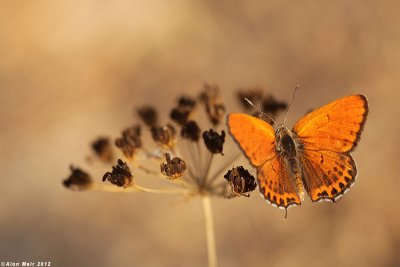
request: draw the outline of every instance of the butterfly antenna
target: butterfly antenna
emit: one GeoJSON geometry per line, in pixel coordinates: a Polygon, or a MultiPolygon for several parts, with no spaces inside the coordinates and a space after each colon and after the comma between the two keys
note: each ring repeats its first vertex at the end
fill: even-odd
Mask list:
{"type": "Polygon", "coordinates": [[[248,98],[244,98],[246,102],[247,102],[260,113],[269,119],[275,124],[276,124],[276,121],[270,116],[264,112],[259,108],[256,107],[248,98]]]}
{"type": "Polygon", "coordinates": [[[286,123],[287,117],[293,102],[295,98],[297,92],[300,86],[299,85],[295,85],[297,86],[295,87],[292,99],[289,105],[285,115],[283,125],[287,124],[286,123]]]}

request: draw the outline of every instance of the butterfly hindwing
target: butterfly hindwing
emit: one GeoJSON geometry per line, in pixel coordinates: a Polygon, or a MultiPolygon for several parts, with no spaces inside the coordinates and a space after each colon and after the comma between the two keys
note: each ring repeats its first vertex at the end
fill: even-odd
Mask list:
{"type": "Polygon", "coordinates": [[[330,151],[317,151],[308,150],[301,152],[300,161],[303,167],[303,175],[305,183],[305,187],[312,201],[319,201],[323,200],[328,201],[336,201],[350,188],[355,181],[357,170],[355,163],[351,156],[347,153],[342,154],[330,151]]]}
{"type": "Polygon", "coordinates": [[[228,114],[228,124],[230,132],[233,136],[253,165],[259,167],[269,159],[272,158],[275,153],[275,135],[273,127],[266,122],[255,117],[244,114],[238,114],[228,114]]]}
{"type": "Polygon", "coordinates": [[[271,159],[267,161],[264,165],[257,170],[257,176],[260,190],[265,199],[273,205],[282,208],[287,208],[291,206],[300,205],[301,201],[299,196],[294,187],[289,176],[288,172],[283,163],[283,159],[279,155],[275,153],[275,156],[271,159]]]}

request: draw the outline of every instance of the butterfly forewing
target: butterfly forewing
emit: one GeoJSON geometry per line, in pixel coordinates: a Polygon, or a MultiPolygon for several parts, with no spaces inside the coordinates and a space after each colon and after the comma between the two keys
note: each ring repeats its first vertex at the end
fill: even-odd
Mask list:
{"type": "Polygon", "coordinates": [[[294,127],[293,131],[301,141],[305,149],[320,150],[328,150],[338,152],[347,152],[351,151],[357,146],[368,112],[368,103],[364,95],[353,95],[336,100],[329,104],[315,110],[298,121],[294,127]]]}
{"type": "Polygon", "coordinates": [[[266,122],[255,117],[244,114],[230,114],[228,117],[228,124],[230,132],[251,162],[256,167],[260,166],[275,155],[275,135],[273,127],[266,122]]]}

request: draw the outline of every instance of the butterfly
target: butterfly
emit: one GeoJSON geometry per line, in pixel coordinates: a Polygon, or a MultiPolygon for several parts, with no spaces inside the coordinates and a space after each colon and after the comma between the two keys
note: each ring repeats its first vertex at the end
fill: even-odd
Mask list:
{"type": "Polygon", "coordinates": [[[357,146],[368,115],[368,101],[364,95],[352,95],[334,101],[307,114],[296,123],[292,130],[281,124],[276,130],[264,120],[246,114],[236,113],[228,114],[228,127],[231,134],[239,145],[253,166],[257,167],[257,178],[260,191],[264,198],[272,205],[286,210],[290,207],[301,205],[306,191],[313,202],[328,201],[335,202],[341,198],[355,182],[357,171],[355,162],[350,154],[357,146]]]}

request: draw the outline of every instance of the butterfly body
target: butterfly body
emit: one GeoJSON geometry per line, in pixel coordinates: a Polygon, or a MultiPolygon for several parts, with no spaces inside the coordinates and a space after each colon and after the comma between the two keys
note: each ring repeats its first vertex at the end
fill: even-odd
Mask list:
{"type": "Polygon", "coordinates": [[[357,173],[357,169],[354,161],[350,154],[357,146],[368,112],[368,103],[364,95],[353,95],[336,100],[308,114],[297,122],[291,131],[285,126],[281,126],[276,130],[268,123],[260,119],[244,114],[228,114],[228,126],[231,134],[254,166],[257,168],[257,180],[261,193],[268,202],[275,206],[286,209],[292,206],[301,205],[306,191],[313,202],[326,201],[336,202],[354,184],[357,173]]]}
{"type": "Polygon", "coordinates": [[[294,133],[289,129],[285,126],[280,126],[275,133],[276,139],[275,144],[275,148],[277,156],[281,158],[280,161],[288,174],[288,176],[292,185],[295,189],[303,202],[304,198],[303,174],[301,164],[298,158],[299,151],[301,148],[301,144],[294,133]]]}

